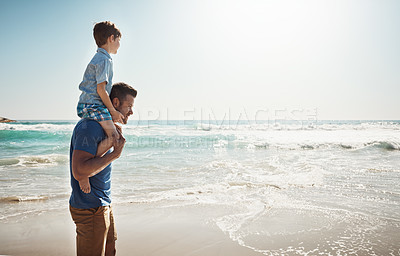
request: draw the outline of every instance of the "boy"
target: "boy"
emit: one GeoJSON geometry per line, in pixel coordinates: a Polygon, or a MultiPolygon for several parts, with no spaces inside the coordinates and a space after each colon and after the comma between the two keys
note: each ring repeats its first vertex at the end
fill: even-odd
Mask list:
{"type": "MultiPolygon", "coordinates": [[[[102,155],[112,146],[116,143],[120,136],[113,122],[118,122],[122,123],[123,116],[113,106],[109,97],[112,88],[113,66],[112,59],[110,54],[116,54],[120,46],[120,42],[121,34],[119,29],[110,21],[98,22],[94,27],[93,33],[96,43],[99,48],[87,67],[84,74],[83,79],[78,88],[82,91],[80,96],[77,108],[77,113],[79,117],[98,121],[106,133],[107,137],[99,145],[99,149],[95,156],[102,155]]],[[[81,190],[86,193],[90,193],[90,187],[89,178],[79,182],[81,190]]]]}

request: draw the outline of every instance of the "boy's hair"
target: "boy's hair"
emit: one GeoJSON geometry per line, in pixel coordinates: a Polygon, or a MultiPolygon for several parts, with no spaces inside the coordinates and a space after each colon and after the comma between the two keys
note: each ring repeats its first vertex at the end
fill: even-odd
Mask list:
{"type": "Polygon", "coordinates": [[[107,43],[107,39],[113,34],[115,38],[120,37],[122,36],[120,31],[115,25],[115,24],[109,21],[104,21],[102,22],[96,23],[93,30],[93,35],[95,39],[97,46],[100,47],[107,43]]]}
{"type": "Polygon", "coordinates": [[[124,101],[126,96],[126,95],[131,94],[135,99],[137,95],[137,91],[133,88],[127,84],[122,82],[117,83],[113,84],[110,95],[111,102],[114,98],[118,98],[120,102],[124,101]]]}

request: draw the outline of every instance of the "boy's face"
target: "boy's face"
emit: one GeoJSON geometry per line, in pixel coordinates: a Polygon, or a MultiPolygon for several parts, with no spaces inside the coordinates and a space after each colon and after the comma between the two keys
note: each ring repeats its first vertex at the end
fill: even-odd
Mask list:
{"type": "Polygon", "coordinates": [[[110,53],[112,54],[116,54],[120,46],[120,37],[114,37],[114,35],[112,35],[109,37],[110,53]]]}

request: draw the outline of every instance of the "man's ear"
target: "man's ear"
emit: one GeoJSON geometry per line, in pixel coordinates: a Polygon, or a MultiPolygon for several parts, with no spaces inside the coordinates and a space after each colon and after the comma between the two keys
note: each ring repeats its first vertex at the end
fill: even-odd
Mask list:
{"type": "Polygon", "coordinates": [[[112,103],[114,107],[114,108],[118,108],[120,106],[120,102],[118,98],[116,96],[114,99],[113,97],[112,103]]]}

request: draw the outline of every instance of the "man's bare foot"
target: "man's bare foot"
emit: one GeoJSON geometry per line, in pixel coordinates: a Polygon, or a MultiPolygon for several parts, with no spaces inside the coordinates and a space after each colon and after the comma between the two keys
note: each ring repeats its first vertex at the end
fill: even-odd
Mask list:
{"type": "Polygon", "coordinates": [[[79,182],[80,187],[83,192],[86,193],[90,193],[91,189],[88,177],[87,179],[84,180],[79,182]]]}

